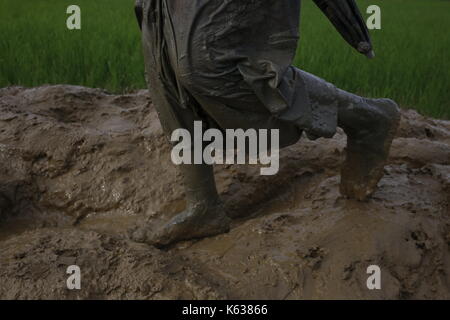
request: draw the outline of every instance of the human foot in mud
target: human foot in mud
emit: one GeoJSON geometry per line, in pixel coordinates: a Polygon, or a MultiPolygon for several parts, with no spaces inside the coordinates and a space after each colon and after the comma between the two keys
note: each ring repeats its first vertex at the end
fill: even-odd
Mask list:
{"type": "Polygon", "coordinates": [[[335,131],[336,126],[341,127],[347,135],[346,159],[341,170],[341,181],[340,190],[342,195],[359,200],[366,200],[374,191],[383,174],[383,170],[387,160],[391,144],[400,122],[400,110],[395,102],[389,99],[369,99],[347,92],[320,78],[304,71],[299,71],[307,86],[310,99],[315,106],[320,106],[314,118],[319,125],[312,125],[305,129],[310,140],[320,137],[330,138],[335,131]]]}
{"type": "MultiPolygon", "coordinates": [[[[253,128],[260,130],[280,130],[280,144],[285,147],[298,141],[304,131],[312,138],[332,138],[339,124],[348,135],[347,159],[342,170],[341,193],[362,200],[371,194],[380,178],[399,119],[397,106],[389,100],[369,100],[339,89],[317,77],[292,66],[292,61],[297,49],[298,29],[300,18],[300,0],[266,1],[264,6],[260,0],[247,7],[240,8],[238,0],[232,0],[227,7],[216,1],[207,1],[201,11],[196,1],[170,1],[169,9],[164,1],[143,1],[137,0],[135,10],[142,36],[147,79],[153,102],[166,135],[171,137],[177,129],[187,130],[191,136],[195,136],[195,122],[200,121],[209,127],[224,131],[228,129],[253,128]],[[219,38],[204,43],[204,29],[199,26],[208,24],[210,34],[220,34],[219,38]],[[185,31],[186,25],[191,25],[193,30],[186,38],[185,31]],[[218,18],[212,24],[209,12],[215,12],[218,18]],[[228,10],[234,6],[240,10],[228,10]],[[148,16],[149,11],[158,13],[148,16]],[[271,19],[261,19],[262,15],[271,19]]],[[[147,227],[135,237],[160,247],[178,241],[214,235],[229,230],[229,221],[220,205],[204,205],[218,200],[212,167],[196,161],[196,149],[203,151],[203,140],[190,145],[192,160],[181,167],[188,205],[188,209],[157,230],[147,227]]],[[[362,54],[373,58],[373,52],[368,30],[354,1],[316,0],[315,2],[337,28],[346,41],[362,54]]]]}
{"type": "Polygon", "coordinates": [[[173,218],[168,222],[155,230],[147,225],[139,227],[131,232],[130,237],[133,241],[147,243],[156,247],[162,248],[176,242],[187,240],[197,239],[216,235],[229,232],[231,219],[227,217],[224,209],[222,203],[208,204],[202,202],[191,206],[187,209],[173,218]]]}
{"type": "Polygon", "coordinates": [[[382,178],[384,169],[392,142],[400,122],[400,111],[396,103],[389,99],[362,99],[361,103],[357,105],[353,105],[345,111],[339,112],[344,114],[345,123],[343,127],[347,135],[346,158],[341,170],[341,179],[340,190],[343,195],[360,200],[365,200],[374,192],[379,181],[382,178]]]}

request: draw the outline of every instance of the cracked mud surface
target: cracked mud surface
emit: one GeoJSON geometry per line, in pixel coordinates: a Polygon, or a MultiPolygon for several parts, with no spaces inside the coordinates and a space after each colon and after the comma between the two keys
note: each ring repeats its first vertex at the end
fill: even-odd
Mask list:
{"type": "Polygon", "coordinates": [[[342,198],[339,194],[339,170],[346,136],[340,131],[333,139],[312,141],[303,139],[297,144],[281,151],[280,172],[274,176],[259,176],[259,166],[216,166],[216,177],[221,194],[233,218],[232,230],[227,234],[196,241],[183,242],[166,251],[128,241],[127,229],[148,220],[162,223],[184,208],[183,191],[177,171],[170,161],[170,147],[162,133],[154,108],[146,91],[125,95],[112,95],[98,89],[60,85],[34,88],[13,87],[0,89],[0,299],[108,299],[125,298],[148,299],[295,299],[450,298],[450,122],[423,117],[413,111],[404,111],[400,130],[393,144],[390,160],[378,190],[369,202],[359,202],[342,198]],[[82,274],[82,290],[66,290],[66,267],[73,264],[80,266],[82,274]],[[379,265],[382,272],[382,290],[368,290],[366,269],[371,264],[379,265]]]}

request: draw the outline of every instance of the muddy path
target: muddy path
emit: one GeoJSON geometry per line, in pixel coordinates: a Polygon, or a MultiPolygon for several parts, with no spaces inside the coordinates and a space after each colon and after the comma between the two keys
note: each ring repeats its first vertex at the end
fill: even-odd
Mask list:
{"type": "Polygon", "coordinates": [[[220,191],[234,220],[231,233],[197,241],[183,242],[166,251],[128,241],[127,229],[147,221],[164,221],[185,207],[181,180],[170,160],[168,143],[163,135],[147,91],[126,95],[112,95],[97,89],[59,85],[28,89],[17,87],[0,89],[0,298],[75,299],[96,298],[105,299],[126,298],[149,299],[204,299],[227,298],[233,299],[388,298],[450,298],[450,122],[425,118],[413,111],[403,111],[402,124],[394,143],[390,160],[378,190],[370,201],[362,203],[340,197],[338,190],[340,165],[346,136],[340,131],[333,139],[312,141],[304,139],[280,153],[280,172],[274,176],[260,176],[258,166],[217,166],[217,180],[220,191]],[[71,291],[66,288],[66,267],[75,264],[81,267],[83,289],[71,291]],[[382,272],[382,290],[367,290],[368,265],[378,265],[382,272]]]}

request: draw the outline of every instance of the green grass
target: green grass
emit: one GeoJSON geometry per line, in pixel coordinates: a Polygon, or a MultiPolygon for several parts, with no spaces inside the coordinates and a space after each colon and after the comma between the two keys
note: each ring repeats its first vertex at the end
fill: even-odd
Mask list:
{"type": "MultiPolygon", "coordinates": [[[[134,16],[132,0],[0,0],[0,87],[11,85],[35,86],[47,83],[63,83],[105,88],[113,92],[123,92],[145,87],[139,32],[134,16]],[[69,31],[66,27],[66,7],[71,4],[80,5],[82,12],[82,31],[69,31]]],[[[302,37],[295,63],[299,67],[326,79],[344,89],[371,97],[391,97],[405,107],[412,107],[427,115],[450,119],[450,41],[448,33],[450,29],[450,1],[438,0],[357,0],[363,13],[369,4],[378,4],[382,10],[382,29],[371,31],[377,58],[369,60],[356,52],[345,43],[322,14],[310,0],[303,0],[302,37]]]]}
{"type": "Polygon", "coordinates": [[[101,87],[111,91],[118,92],[145,87],[142,55],[139,31],[133,11],[134,1],[129,0],[0,0],[0,86],[15,84],[30,86],[35,86],[46,83],[56,84],[61,83],[82,85],[92,87],[101,87]],[[81,30],[68,30],[66,26],[66,8],[72,4],[80,5],[82,26],[81,30]]]}
{"type": "Polygon", "coordinates": [[[438,0],[357,0],[364,17],[368,16],[365,12],[367,7],[372,4],[379,5],[382,11],[382,30],[370,30],[376,55],[376,59],[370,60],[353,50],[338,36],[331,25],[311,1],[305,0],[303,9],[302,36],[295,64],[308,71],[324,78],[347,90],[373,97],[390,97],[399,102],[402,106],[414,108],[425,114],[450,119],[450,38],[448,32],[450,28],[450,1],[438,0]]]}

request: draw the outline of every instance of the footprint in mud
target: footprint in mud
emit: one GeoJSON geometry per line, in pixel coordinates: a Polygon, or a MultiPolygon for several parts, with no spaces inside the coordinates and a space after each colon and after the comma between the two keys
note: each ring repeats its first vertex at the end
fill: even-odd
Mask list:
{"type": "MultiPolygon", "coordinates": [[[[415,240],[415,244],[417,248],[424,251],[432,249],[434,245],[432,240],[430,239],[426,233],[420,230],[416,230],[411,232],[410,237],[414,242],[415,240]]],[[[407,242],[411,239],[406,239],[407,242]]]]}
{"type": "Polygon", "coordinates": [[[312,269],[313,271],[317,271],[321,266],[324,259],[327,253],[325,249],[319,246],[315,246],[308,249],[307,252],[302,253],[300,252],[296,252],[306,261],[306,265],[312,269]]]}
{"type": "Polygon", "coordinates": [[[274,217],[269,218],[263,222],[260,228],[258,228],[258,233],[262,234],[273,233],[280,230],[281,229],[285,226],[294,224],[295,222],[295,217],[289,214],[281,214],[274,217]]]}

